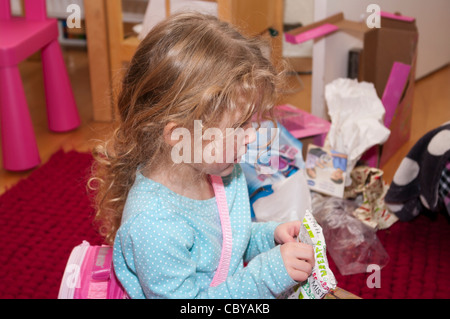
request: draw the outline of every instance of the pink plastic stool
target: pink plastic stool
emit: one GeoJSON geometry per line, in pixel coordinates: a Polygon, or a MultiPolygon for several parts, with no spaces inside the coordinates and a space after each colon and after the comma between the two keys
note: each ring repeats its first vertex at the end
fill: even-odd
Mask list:
{"type": "Polygon", "coordinates": [[[49,129],[56,132],[62,132],[74,129],[80,125],[80,120],[70,82],[58,40],[58,34],[57,19],[47,19],[45,0],[25,0],[25,17],[11,17],[10,0],[0,0],[0,121],[2,141],[3,166],[6,170],[17,171],[27,170],[36,166],[41,162],[32,123],[20,74],[18,64],[34,53],[40,50],[42,59],[48,123],[49,129]]]}

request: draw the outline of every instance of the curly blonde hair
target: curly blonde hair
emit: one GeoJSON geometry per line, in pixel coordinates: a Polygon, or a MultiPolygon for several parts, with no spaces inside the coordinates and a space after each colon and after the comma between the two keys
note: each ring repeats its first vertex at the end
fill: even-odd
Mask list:
{"type": "Polygon", "coordinates": [[[201,120],[210,127],[218,123],[226,112],[240,111],[243,123],[256,114],[258,119],[270,119],[284,73],[277,69],[262,53],[263,42],[259,39],[245,37],[231,25],[219,20],[215,17],[198,13],[186,12],[172,15],[153,28],[140,44],[125,74],[117,103],[119,115],[118,127],[109,141],[95,148],[93,154],[96,159],[90,184],[96,191],[96,219],[101,235],[105,236],[105,242],[111,244],[120,225],[122,214],[128,193],[134,182],[137,169],[141,167],[156,169],[160,163],[170,161],[170,149],[163,139],[164,126],[171,121],[182,127],[191,128],[194,120],[201,120]]]}

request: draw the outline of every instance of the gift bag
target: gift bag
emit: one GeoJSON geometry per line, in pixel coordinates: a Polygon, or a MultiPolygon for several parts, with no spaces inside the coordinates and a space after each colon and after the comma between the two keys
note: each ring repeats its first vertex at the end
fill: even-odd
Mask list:
{"type": "Polygon", "coordinates": [[[304,162],[302,154],[302,143],[291,134],[284,126],[279,123],[275,127],[271,121],[263,121],[258,128],[256,123],[252,124],[257,128],[255,141],[248,145],[248,150],[241,160],[240,164],[246,177],[252,212],[252,217],[255,218],[253,204],[259,199],[274,193],[273,185],[279,184],[278,188],[282,187],[284,182],[291,176],[304,167],[304,162]]]}

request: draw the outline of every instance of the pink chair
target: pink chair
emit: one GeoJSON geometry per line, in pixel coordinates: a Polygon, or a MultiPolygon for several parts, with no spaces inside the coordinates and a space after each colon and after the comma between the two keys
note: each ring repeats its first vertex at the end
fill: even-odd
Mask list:
{"type": "Polygon", "coordinates": [[[0,121],[2,141],[3,166],[6,170],[15,171],[27,170],[36,166],[41,162],[32,123],[23,86],[18,68],[18,64],[37,51],[41,50],[48,122],[49,130],[56,132],[62,132],[74,129],[80,125],[80,120],[58,39],[58,33],[57,20],[47,18],[45,0],[25,0],[25,17],[12,17],[10,0],[0,0],[0,121]]]}

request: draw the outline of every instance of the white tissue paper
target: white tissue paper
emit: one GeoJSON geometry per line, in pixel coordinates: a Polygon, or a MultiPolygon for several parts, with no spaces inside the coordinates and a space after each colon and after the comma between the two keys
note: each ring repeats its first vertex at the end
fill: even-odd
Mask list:
{"type": "MultiPolygon", "coordinates": [[[[381,101],[377,95],[374,84],[366,82],[359,82],[353,79],[339,78],[326,85],[325,90],[325,96],[328,107],[328,113],[331,120],[331,124],[327,139],[327,143],[331,149],[341,153],[347,154],[347,172],[350,174],[354,167],[365,151],[373,146],[385,143],[390,134],[390,130],[383,124],[385,109],[381,101]]],[[[351,179],[346,179],[346,186],[351,185],[351,179]]]]}

